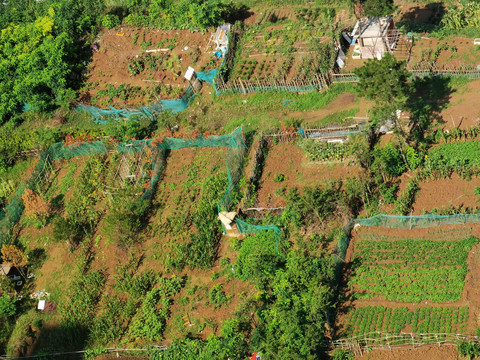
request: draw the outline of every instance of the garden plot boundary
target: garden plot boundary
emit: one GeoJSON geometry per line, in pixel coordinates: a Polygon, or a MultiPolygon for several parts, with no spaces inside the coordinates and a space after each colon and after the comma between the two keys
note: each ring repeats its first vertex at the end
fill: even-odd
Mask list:
{"type": "MultiPolygon", "coordinates": [[[[480,215],[476,214],[459,214],[443,216],[434,214],[410,216],[399,216],[380,214],[369,218],[362,218],[352,219],[345,225],[343,229],[335,250],[334,255],[336,262],[336,277],[338,286],[336,292],[338,297],[340,290],[340,285],[344,276],[343,272],[348,246],[349,248],[351,237],[351,233],[356,226],[375,227],[381,227],[393,229],[404,229],[409,230],[417,228],[419,229],[436,227],[446,225],[455,225],[480,224],[480,215]]],[[[413,348],[431,344],[446,345],[453,345],[463,341],[471,341],[476,343],[480,343],[480,336],[445,333],[406,333],[402,332],[398,334],[374,332],[351,337],[332,340],[332,346],[335,348],[342,348],[353,352],[357,355],[362,355],[364,350],[373,349],[378,349],[389,350],[399,347],[408,347],[413,348]]],[[[333,320],[333,314],[330,314],[331,320],[333,320]]]]}

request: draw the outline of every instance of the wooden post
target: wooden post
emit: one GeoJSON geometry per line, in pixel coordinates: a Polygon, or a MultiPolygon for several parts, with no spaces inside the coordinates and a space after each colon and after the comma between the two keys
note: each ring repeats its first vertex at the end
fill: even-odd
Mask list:
{"type": "Polygon", "coordinates": [[[243,94],[246,94],[246,90],[244,86],[243,82],[241,78],[238,78],[238,83],[239,81],[240,86],[242,89],[243,94]]]}

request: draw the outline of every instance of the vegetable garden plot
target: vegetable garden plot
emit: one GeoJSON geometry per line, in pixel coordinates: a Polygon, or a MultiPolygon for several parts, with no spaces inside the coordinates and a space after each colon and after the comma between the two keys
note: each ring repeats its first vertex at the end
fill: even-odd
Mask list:
{"type": "Polygon", "coordinates": [[[394,308],[388,308],[381,306],[368,306],[354,309],[347,314],[344,331],[346,336],[355,336],[369,333],[370,337],[375,337],[374,332],[378,332],[377,336],[381,336],[380,333],[396,334],[402,332],[425,333],[462,333],[465,331],[469,315],[469,309],[466,307],[432,307],[418,308],[414,310],[410,310],[406,307],[394,308]]]}
{"type": "Polygon", "coordinates": [[[147,261],[150,267],[170,270],[175,269],[180,270],[186,265],[193,266],[189,261],[200,261],[211,262],[215,257],[215,249],[221,235],[220,223],[216,220],[217,210],[217,202],[227,186],[227,175],[225,169],[225,149],[201,149],[190,148],[179,150],[173,150],[168,157],[162,178],[158,185],[153,204],[156,210],[151,219],[152,236],[145,244],[148,253],[152,254],[147,261]],[[204,248],[195,250],[192,248],[203,243],[204,248]],[[200,235],[204,241],[197,240],[200,235]]]}
{"type": "Polygon", "coordinates": [[[259,187],[257,190],[257,200],[255,205],[259,207],[272,207],[285,206],[287,201],[285,196],[291,188],[296,187],[301,189],[307,186],[312,186],[317,185],[329,180],[338,180],[356,176],[360,170],[356,165],[351,165],[343,163],[328,163],[330,164],[311,163],[303,150],[295,143],[280,142],[269,149],[265,162],[259,187]]]}
{"type": "Polygon", "coordinates": [[[429,64],[435,64],[436,67],[445,69],[449,68],[466,67],[475,68],[478,63],[478,57],[480,54],[480,48],[473,44],[474,39],[465,37],[450,37],[441,40],[432,37],[427,39],[423,38],[415,39],[408,67],[413,70],[429,64]]]}
{"type": "Polygon", "coordinates": [[[456,172],[462,177],[467,178],[480,173],[480,141],[465,141],[463,142],[458,142],[443,144],[428,151],[425,160],[424,169],[421,170],[420,175],[426,178],[437,178],[448,177],[452,172],[456,172]]]}
{"type": "Polygon", "coordinates": [[[214,57],[211,51],[205,52],[211,34],[193,33],[187,30],[180,30],[170,31],[154,29],[140,29],[124,27],[120,29],[108,30],[100,37],[98,50],[94,51],[92,61],[89,67],[88,81],[81,93],[81,100],[93,105],[106,106],[126,107],[154,103],[158,98],[165,99],[177,98],[182,95],[189,84],[182,76],[190,65],[198,72],[215,68],[219,66],[222,60],[214,57]]]}
{"type": "Polygon", "coordinates": [[[407,239],[395,241],[358,241],[355,246],[355,251],[352,261],[354,265],[353,275],[349,281],[349,286],[354,289],[358,297],[366,299],[379,298],[394,301],[410,302],[431,301],[437,302],[456,301],[460,299],[468,270],[467,260],[469,251],[479,241],[474,236],[458,241],[438,241],[407,239]]]}
{"type": "Polygon", "coordinates": [[[335,11],[331,8],[325,7],[310,8],[297,8],[294,15],[287,17],[278,17],[273,13],[268,13],[256,24],[243,33],[236,54],[235,63],[230,75],[232,79],[239,78],[243,80],[261,80],[273,78],[278,80],[305,79],[313,78],[317,74],[328,71],[332,65],[336,54],[333,45],[330,31],[333,25],[335,11]]]}
{"type": "MultiPolygon", "coordinates": [[[[469,237],[472,233],[472,227],[463,225],[461,226],[439,227],[427,229],[417,229],[409,230],[409,238],[413,240],[447,241],[459,241],[469,237]]],[[[396,241],[405,239],[405,234],[404,230],[398,230],[381,227],[368,227],[362,228],[356,230],[356,236],[357,241],[396,241]]]]}
{"type": "Polygon", "coordinates": [[[354,154],[355,146],[352,142],[348,141],[344,142],[330,142],[322,141],[306,140],[302,140],[299,144],[303,150],[307,153],[310,161],[315,162],[340,162],[344,161],[348,159],[352,159],[354,154]]]}

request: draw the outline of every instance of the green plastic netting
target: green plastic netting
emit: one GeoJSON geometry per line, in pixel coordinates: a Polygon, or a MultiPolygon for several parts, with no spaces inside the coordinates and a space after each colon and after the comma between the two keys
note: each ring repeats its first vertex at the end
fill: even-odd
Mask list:
{"type": "MultiPolygon", "coordinates": [[[[99,141],[84,143],[77,143],[67,146],[63,143],[56,143],[50,146],[48,150],[42,154],[34,169],[30,178],[17,188],[12,201],[9,205],[0,211],[0,245],[8,241],[14,226],[19,221],[24,208],[22,198],[25,188],[34,188],[39,175],[49,162],[77,157],[104,154],[109,152],[130,153],[148,152],[151,154],[153,175],[149,186],[144,193],[141,200],[152,199],[158,182],[160,178],[167,150],[176,150],[191,147],[225,147],[231,149],[227,153],[226,162],[228,178],[228,186],[224,194],[218,203],[218,211],[230,211],[233,202],[232,194],[243,175],[243,165],[245,145],[241,127],[230,134],[204,137],[202,136],[190,139],[164,138],[161,143],[157,139],[140,140],[124,143],[119,143],[99,141]]],[[[276,234],[280,233],[280,229],[273,225],[269,226],[260,226],[248,224],[240,219],[239,232],[248,234],[255,233],[265,230],[274,230],[276,234]]]]}
{"type": "Polygon", "coordinates": [[[77,105],[76,110],[87,112],[91,114],[94,118],[96,123],[101,124],[108,124],[107,120],[112,117],[116,119],[123,118],[129,119],[137,117],[142,117],[152,119],[157,115],[164,111],[170,111],[174,113],[177,113],[186,109],[194,99],[195,95],[190,86],[186,91],[185,95],[178,99],[164,100],[160,100],[154,104],[137,108],[117,109],[113,107],[109,109],[101,109],[95,106],[83,105],[77,105]]]}
{"type": "Polygon", "coordinates": [[[235,220],[239,233],[244,234],[255,234],[264,231],[268,231],[270,230],[274,232],[276,244],[276,251],[278,255],[279,249],[279,243],[281,238],[282,230],[275,225],[254,225],[237,218],[235,220]]]}
{"type": "Polygon", "coordinates": [[[363,226],[375,226],[400,229],[426,228],[447,225],[480,224],[480,214],[463,214],[447,215],[445,216],[433,214],[412,216],[399,216],[380,214],[369,218],[361,219],[354,219],[354,223],[363,226]]]}

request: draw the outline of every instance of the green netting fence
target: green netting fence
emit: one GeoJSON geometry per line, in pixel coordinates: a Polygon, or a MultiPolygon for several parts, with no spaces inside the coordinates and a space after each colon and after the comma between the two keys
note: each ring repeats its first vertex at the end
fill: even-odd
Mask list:
{"type": "Polygon", "coordinates": [[[396,229],[404,229],[427,228],[445,225],[455,225],[476,224],[480,224],[480,214],[469,214],[439,215],[433,214],[410,216],[398,216],[392,215],[380,214],[369,218],[359,219],[353,219],[354,223],[363,226],[374,226],[391,228],[396,229]]]}
{"type": "MultiPolygon", "coordinates": [[[[13,227],[20,220],[24,207],[22,196],[26,188],[34,188],[39,176],[44,170],[48,163],[64,159],[71,159],[77,157],[106,154],[110,152],[131,153],[149,152],[151,155],[153,176],[150,181],[150,185],[145,191],[141,199],[151,200],[153,196],[162,171],[167,150],[177,150],[190,147],[223,147],[231,149],[227,152],[226,161],[228,180],[228,186],[218,203],[218,211],[229,211],[233,203],[232,194],[236,189],[238,183],[243,175],[243,165],[245,145],[241,127],[230,134],[205,137],[201,136],[189,139],[164,138],[161,142],[155,139],[139,140],[126,143],[119,143],[100,141],[77,143],[67,146],[63,143],[56,143],[50,146],[48,150],[41,155],[31,175],[23,184],[18,187],[10,204],[0,211],[0,245],[6,242],[10,239],[13,227]]],[[[280,229],[273,225],[263,226],[253,225],[239,219],[239,233],[251,234],[266,230],[274,230],[276,234],[280,234],[280,229]]]]}
{"type": "Polygon", "coordinates": [[[153,120],[159,114],[164,111],[170,111],[173,113],[177,113],[186,109],[194,99],[195,93],[189,86],[184,96],[178,99],[160,100],[158,102],[151,105],[135,108],[118,109],[110,106],[110,109],[102,109],[95,106],[85,105],[81,104],[76,107],[76,110],[87,112],[91,114],[94,118],[96,123],[101,124],[107,124],[110,118],[120,119],[121,118],[131,119],[138,118],[147,118],[153,120]]]}

